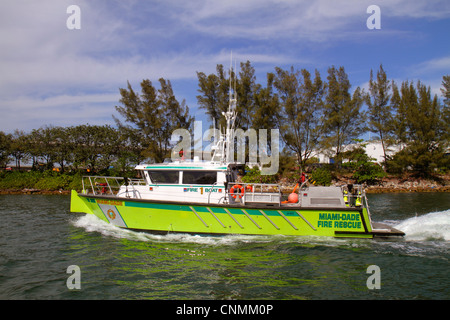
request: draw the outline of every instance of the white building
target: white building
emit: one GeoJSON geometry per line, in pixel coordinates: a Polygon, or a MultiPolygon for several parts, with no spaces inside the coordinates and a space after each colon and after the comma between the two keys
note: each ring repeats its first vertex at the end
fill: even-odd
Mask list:
{"type": "MultiPolygon", "coordinates": [[[[361,143],[351,144],[344,147],[343,152],[348,151],[360,145],[364,146],[366,153],[370,158],[375,158],[374,162],[378,163],[382,163],[384,160],[384,154],[382,145],[380,140],[374,140],[372,141],[366,141],[361,143]]],[[[335,149],[322,150],[318,152],[313,156],[319,159],[319,163],[333,163],[333,158],[335,154],[335,149]]],[[[401,147],[397,146],[391,146],[387,148],[386,153],[388,155],[392,155],[399,151],[401,147]]]]}

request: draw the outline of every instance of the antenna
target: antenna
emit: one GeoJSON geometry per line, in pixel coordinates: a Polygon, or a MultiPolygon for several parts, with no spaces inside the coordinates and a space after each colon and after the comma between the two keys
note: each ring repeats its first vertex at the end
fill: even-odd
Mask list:
{"type": "MultiPolygon", "coordinates": [[[[229,83],[229,111],[227,112],[232,112],[236,110],[237,93],[236,88],[236,81],[237,83],[236,77],[236,73],[234,73],[234,82],[233,79],[233,65],[232,56],[232,52],[231,50],[230,64],[230,68],[229,72],[230,76],[229,83]],[[233,92],[232,92],[234,89],[234,95],[233,92]]],[[[235,71],[236,69],[236,59],[235,61],[235,71]]]]}
{"type": "MultiPolygon", "coordinates": [[[[237,78],[235,73],[234,82],[234,86],[235,100],[237,100],[237,93],[236,88],[237,78]]],[[[236,59],[235,62],[235,70],[237,70],[236,63],[236,59]]]]}
{"type": "Polygon", "coordinates": [[[230,74],[229,85],[229,100],[233,99],[232,98],[232,71],[233,73],[232,64],[232,51],[231,49],[230,60],[230,71],[229,69],[230,74]]]}

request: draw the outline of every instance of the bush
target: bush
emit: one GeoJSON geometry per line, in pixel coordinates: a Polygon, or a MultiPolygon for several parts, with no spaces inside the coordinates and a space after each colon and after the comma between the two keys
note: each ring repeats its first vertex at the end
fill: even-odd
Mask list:
{"type": "Polygon", "coordinates": [[[330,171],[328,169],[324,168],[318,168],[313,171],[310,179],[309,180],[316,185],[328,186],[331,185],[332,179],[332,175],[330,171]]]}
{"type": "Polygon", "coordinates": [[[384,177],[386,176],[386,174],[381,166],[373,162],[375,159],[368,156],[362,145],[355,148],[349,151],[345,152],[345,157],[350,161],[341,165],[345,168],[353,172],[353,177],[356,181],[356,183],[360,184],[365,183],[370,184],[374,184],[384,177]]]}
{"type": "Polygon", "coordinates": [[[353,174],[353,178],[355,178],[357,183],[362,184],[360,183],[375,184],[381,179],[386,176],[386,174],[383,169],[382,167],[375,163],[369,162],[365,162],[360,164],[360,165],[357,169],[353,174]]]}
{"type": "Polygon", "coordinates": [[[14,190],[31,189],[36,189],[49,191],[64,190],[69,190],[73,189],[78,190],[82,190],[81,175],[79,174],[73,175],[65,174],[49,171],[41,172],[37,171],[23,172],[16,171],[12,172],[4,172],[0,174],[0,189],[10,189],[14,190]]]}
{"type": "Polygon", "coordinates": [[[246,173],[242,178],[242,182],[247,183],[276,183],[277,179],[276,175],[261,175],[261,172],[258,167],[254,167],[250,169],[249,167],[246,167],[246,173]]]}
{"type": "Polygon", "coordinates": [[[11,172],[5,172],[1,174],[0,185],[0,189],[15,189],[34,188],[34,186],[39,180],[41,176],[41,172],[26,172],[15,171],[11,172]]]}

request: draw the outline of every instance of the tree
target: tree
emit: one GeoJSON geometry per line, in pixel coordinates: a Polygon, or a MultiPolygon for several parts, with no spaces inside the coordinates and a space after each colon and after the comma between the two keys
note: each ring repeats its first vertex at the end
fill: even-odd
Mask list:
{"type": "Polygon", "coordinates": [[[254,96],[258,87],[256,83],[255,70],[250,61],[244,63],[240,63],[239,79],[236,79],[235,70],[230,70],[228,76],[222,64],[218,64],[216,68],[216,74],[207,75],[202,72],[197,72],[198,82],[199,87],[198,92],[202,94],[197,96],[197,100],[200,108],[205,109],[211,120],[213,121],[216,128],[220,126],[225,127],[226,123],[222,113],[228,110],[230,91],[236,89],[237,97],[237,103],[236,110],[239,116],[236,120],[235,127],[246,130],[252,127],[253,117],[255,110],[255,105],[254,96]]]}
{"type": "Polygon", "coordinates": [[[378,134],[380,140],[382,145],[385,162],[387,158],[386,150],[391,142],[393,126],[393,122],[392,109],[390,103],[391,94],[390,93],[391,85],[387,78],[385,71],[383,69],[381,64],[376,76],[376,81],[374,81],[372,69],[370,73],[369,93],[366,97],[366,102],[368,106],[369,116],[369,130],[374,133],[378,134]]]}
{"type": "Polygon", "coordinates": [[[229,80],[226,76],[223,65],[219,64],[216,67],[217,74],[211,74],[207,76],[202,72],[197,72],[198,82],[199,87],[198,92],[202,94],[197,96],[198,105],[201,109],[205,109],[210,118],[218,129],[220,125],[224,127],[225,123],[221,112],[226,112],[228,108],[229,94],[230,87],[229,84],[229,80]]]}
{"type": "Polygon", "coordinates": [[[16,129],[13,134],[11,143],[10,147],[11,149],[10,154],[15,158],[15,162],[16,168],[20,169],[21,161],[26,160],[28,160],[29,154],[28,150],[29,142],[29,137],[24,131],[16,129]]]}
{"type": "Polygon", "coordinates": [[[402,150],[396,154],[391,162],[394,170],[398,171],[402,171],[408,168],[412,169],[416,174],[427,176],[432,174],[433,170],[445,164],[448,160],[445,156],[445,150],[448,145],[448,122],[444,117],[440,103],[437,96],[432,97],[430,88],[418,81],[416,85],[412,82],[406,81],[402,83],[400,91],[395,85],[393,96],[397,113],[395,119],[396,133],[396,137],[400,143],[404,146],[402,150]]]}
{"type": "Polygon", "coordinates": [[[121,130],[117,130],[118,135],[118,139],[117,143],[119,147],[118,148],[114,165],[114,171],[118,173],[120,172],[122,176],[126,176],[126,174],[130,166],[140,164],[144,159],[143,153],[144,149],[140,143],[138,131],[137,129],[126,127],[122,127],[121,130]]]}
{"type": "MultiPolygon", "coordinates": [[[[254,112],[252,116],[252,127],[257,130],[260,129],[267,129],[269,135],[272,129],[276,129],[279,127],[280,103],[277,94],[274,93],[274,83],[275,75],[272,73],[267,73],[267,83],[266,88],[259,84],[255,85],[254,98],[254,112]]],[[[271,138],[269,136],[267,140],[270,149],[271,138]]]]}
{"type": "MultiPolygon", "coordinates": [[[[173,131],[178,128],[191,129],[193,118],[189,116],[189,110],[184,101],[180,104],[175,98],[170,81],[159,78],[161,89],[157,90],[148,79],[141,81],[141,95],[137,94],[128,82],[128,89],[120,89],[120,93],[122,97],[120,101],[123,106],[116,106],[116,110],[124,117],[126,122],[131,123],[137,131],[140,137],[140,141],[144,148],[143,155],[152,159],[156,162],[161,162],[169,155],[171,146],[170,140],[173,131]]],[[[114,117],[119,128],[127,127],[120,120],[114,117]]],[[[133,128],[131,125],[127,128],[133,128]]]]}
{"type": "Polygon", "coordinates": [[[360,184],[362,183],[373,184],[377,183],[379,180],[386,176],[386,174],[382,167],[372,161],[376,159],[368,156],[365,149],[368,144],[364,144],[362,139],[354,139],[357,144],[351,149],[343,153],[343,158],[350,160],[342,165],[353,171],[352,177],[360,184]]]}
{"type": "Polygon", "coordinates": [[[446,107],[450,107],[450,75],[445,75],[447,76],[443,76],[443,80],[442,82],[443,88],[441,88],[442,95],[444,96],[444,104],[446,107]]]}
{"type": "Polygon", "coordinates": [[[279,120],[281,136],[287,147],[296,153],[298,162],[301,171],[317,146],[321,137],[321,129],[320,122],[323,105],[323,97],[325,86],[321,79],[319,72],[316,69],[314,81],[311,79],[311,75],[307,70],[295,71],[293,67],[288,71],[276,68],[276,77],[274,83],[280,97],[283,110],[279,120]]]}
{"type": "Polygon", "coordinates": [[[361,108],[365,99],[365,95],[363,90],[357,87],[352,96],[350,92],[351,85],[343,66],[337,69],[333,66],[328,69],[327,81],[328,80],[327,94],[325,99],[323,119],[325,135],[324,146],[328,148],[335,148],[335,157],[338,162],[341,161],[340,156],[344,145],[350,143],[352,139],[357,138],[366,128],[365,124],[366,116],[361,108]]]}
{"type": "Polygon", "coordinates": [[[72,127],[53,127],[52,130],[53,141],[52,146],[52,160],[59,164],[62,173],[64,172],[66,167],[73,161],[74,157],[74,151],[76,148],[72,134],[77,131],[72,130],[72,127]]]}
{"type": "Polygon", "coordinates": [[[444,103],[442,112],[444,121],[445,128],[444,129],[446,133],[446,140],[448,141],[450,137],[450,84],[450,75],[448,75],[443,77],[443,83],[442,81],[443,88],[441,88],[441,92],[444,97],[443,103],[444,103]]]}
{"type": "Polygon", "coordinates": [[[12,137],[10,134],[6,134],[2,131],[0,131],[0,168],[3,168],[7,166],[9,160],[11,144],[12,144],[12,137]]]}
{"type": "Polygon", "coordinates": [[[254,99],[254,95],[256,88],[256,84],[255,69],[251,64],[249,60],[245,63],[240,62],[240,67],[239,78],[237,82],[237,111],[240,116],[236,119],[236,127],[246,130],[252,127],[253,117],[255,108],[254,99]]]}
{"type": "Polygon", "coordinates": [[[33,160],[33,167],[34,169],[41,161],[45,161],[45,169],[49,170],[53,168],[53,163],[55,159],[55,152],[57,148],[56,141],[57,137],[55,136],[60,128],[51,126],[45,126],[38,129],[33,129],[30,134],[30,143],[29,152],[33,160]]]}
{"type": "Polygon", "coordinates": [[[162,118],[160,130],[156,132],[157,142],[156,149],[151,149],[150,155],[156,155],[155,159],[161,163],[171,150],[171,137],[174,130],[181,128],[186,129],[191,131],[194,119],[189,114],[189,109],[184,100],[180,104],[175,97],[170,81],[167,81],[162,78],[159,79],[161,89],[158,90],[158,96],[161,108],[159,112],[162,118]]]}

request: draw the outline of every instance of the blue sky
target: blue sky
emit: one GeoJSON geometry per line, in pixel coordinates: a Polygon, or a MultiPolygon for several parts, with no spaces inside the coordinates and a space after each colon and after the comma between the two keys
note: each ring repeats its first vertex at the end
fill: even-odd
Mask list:
{"type": "Polygon", "coordinates": [[[160,77],[171,80],[177,100],[185,99],[196,120],[207,121],[203,110],[198,110],[196,97],[198,88],[196,72],[214,73],[217,64],[229,65],[231,50],[238,63],[250,60],[256,71],[257,82],[265,84],[267,72],[273,71],[275,67],[318,70],[325,80],[329,65],[344,66],[354,89],[358,86],[367,88],[371,68],[376,71],[381,63],[389,78],[399,81],[419,79],[439,95],[443,75],[450,74],[450,1],[364,0],[342,1],[237,0],[217,1],[198,0],[132,1],[98,0],[1,0],[0,8],[0,131],[8,132],[18,129],[28,132],[46,125],[65,126],[84,124],[114,124],[112,115],[119,116],[114,107],[119,104],[119,88],[126,87],[128,80],[137,91],[141,80],[149,78],[156,86],[160,77]],[[366,9],[371,5],[377,5],[381,10],[381,29],[369,30],[365,24],[370,15],[366,9]],[[78,5],[81,11],[81,29],[70,30],[65,23],[70,16],[66,9],[71,5],[78,5]]]}

